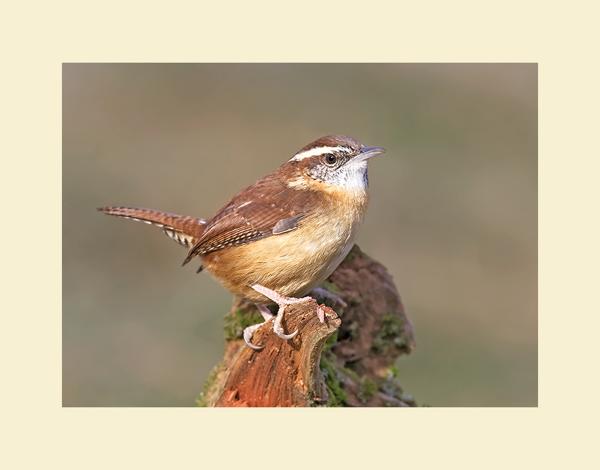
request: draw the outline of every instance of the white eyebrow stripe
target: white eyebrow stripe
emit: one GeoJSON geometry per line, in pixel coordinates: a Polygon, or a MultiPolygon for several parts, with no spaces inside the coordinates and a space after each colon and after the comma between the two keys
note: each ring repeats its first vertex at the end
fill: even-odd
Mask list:
{"type": "Polygon", "coordinates": [[[315,156],[316,156],[335,151],[348,151],[348,148],[343,146],[320,146],[322,147],[317,147],[300,152],[293,156],[289,161],[298,161],[315,156]]]}

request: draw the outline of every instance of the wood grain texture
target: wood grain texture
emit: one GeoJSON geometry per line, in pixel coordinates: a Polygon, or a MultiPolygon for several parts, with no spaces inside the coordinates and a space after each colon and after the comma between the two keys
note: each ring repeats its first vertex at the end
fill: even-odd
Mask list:
{"type": "Polygon", "coordinates": [[[319,368],[321,350],[327,338],[334,333],[342,322],[332,309],[326,308],[325,323],[319,323],[316,314],[317,302],[306,305],[290,306],[285,326],[288,331],[299,329],[298,335],[289,341],[283,341],[272,332],[271,321],[254,333],[253,341],[266,347],[263,351],[256,351],[241,345],[229,367],[220,396],[215,402],[214,406],[239,407],[273,407],[310,406],[313,402],[322,403],[327,401],[328,396],[319,368]]]}

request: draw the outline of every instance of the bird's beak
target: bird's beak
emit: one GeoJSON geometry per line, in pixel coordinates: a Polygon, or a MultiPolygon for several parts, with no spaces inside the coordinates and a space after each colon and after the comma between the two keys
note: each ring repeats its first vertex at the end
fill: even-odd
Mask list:
{"type": "Polygon", "coordinates": [[[359,154],[353,158],[359,161],[363,161],[369,159],[373,157],[381,154],[385,152],[385,150],[383,147],[371,146],[366,146],[361,149],[359,154]]]}

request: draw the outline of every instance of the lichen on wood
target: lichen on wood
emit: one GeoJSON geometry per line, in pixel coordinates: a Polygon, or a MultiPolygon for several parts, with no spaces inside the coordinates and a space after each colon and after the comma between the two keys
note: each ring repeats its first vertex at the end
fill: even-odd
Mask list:
{"type": "Polygon", "coordinates": [[[325,288],[341,297],[348,304],[344,307],[332,305],[338,312],[326,306],[326,323],[320,323],[316,317],[317,303],[312,302],[287,306],[284,324],[286,331],[300,330],[298,335],[289,341],[283,341],[272,332],[272,322],[268,322],[254,333],[253,342],[266,346],[260,351],[255,351],[244,346],[241,334],[246,326],[260,322],[261,318],[253,305],[237,300],[225,320],[225,332],[226,346],[224,358],[211,374],[198,400],[200,406],[415,406],[414,399],[403,391],[400,385],[395,362],[400,355],[410,353],[415,346],[412,326],[405,314],[401,299],[387,270],[355,246],[344,261],[324,284],[325,288]]]}

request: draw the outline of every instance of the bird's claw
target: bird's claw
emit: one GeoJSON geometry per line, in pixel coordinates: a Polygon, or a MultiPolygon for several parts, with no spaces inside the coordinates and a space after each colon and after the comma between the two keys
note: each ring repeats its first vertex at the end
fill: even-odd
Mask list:
{"type": "Polygon", "coordinates": [[[243,332],[243,338],[247,346],[254,350],[258,351],[262,350],[265,346],[259,346],[252,343],[251,340],[254,332],[259,328],[266,322],[257,324],[251,325],[245,328],[243,332]]]}
{"type": "Polygon", "coordinates": [[[281,323],[285,309],[285,305],[281,305],[279,309],[278,313],[274,320],[273,329],[274,333],[279,337],[285,340],[292,339],[298,332],[298,330],[294,331],[294,332],[289,334],[285,334],[284,330],[281,323]]]}
{"type": "Polygon", "coordinates": [[[297,334],[299,330],[295,330],[294,332],[289,334],[285,334],[283,328],[277,328],[274,326],[273,330],[276,335],[281,338],[287,341],[295,337],[297,334]]]}
{"type": "Polygon", "coordinates": [[[257,351],[262,350],[265,346],[260,346],[253,344],[251,340],[254,333],[259,328],[273,318],[273,315],[267,307],[267,306],[259,304],[255,304],[257,308],[261,314],[264,320],[264,322],[248,326],[244,329],[243,334],[243,338],[247,346],[257,351]]]}

